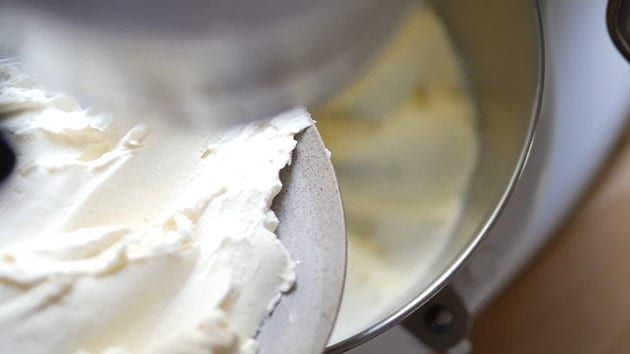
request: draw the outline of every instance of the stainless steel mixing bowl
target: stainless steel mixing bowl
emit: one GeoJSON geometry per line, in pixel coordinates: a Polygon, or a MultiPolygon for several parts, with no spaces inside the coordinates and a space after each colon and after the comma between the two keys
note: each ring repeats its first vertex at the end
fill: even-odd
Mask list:
{"type": "Polygon", "coordinates": [[[480,145],[476,169],[473,176],[460,220],[443,253],[424,276],[426,280],[393,311],[360,332],[327,347],[328,352],[342,352],[369,340],[409,317],[443,289],[455,273],[460,269],[500,215],[525,165],[534,136],[541,103],[543,72],[543,42],[538,2],[532,1],[480,0],[476,1],[442,0],[434,3],[457,49],[468,76],[469,85],[476,104],[480,145]]]}

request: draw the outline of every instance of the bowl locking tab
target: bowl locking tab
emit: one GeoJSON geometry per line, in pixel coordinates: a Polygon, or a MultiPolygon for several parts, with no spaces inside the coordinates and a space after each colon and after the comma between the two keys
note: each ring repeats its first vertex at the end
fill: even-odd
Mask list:
{"type": "Polygon", "coordinates": [[[469,350],[469,344],[466,338],[468,332],[470,321],[469,313],[460,297],[450,284],[448,285],[437,294],[418,310],[405,319],[403,322],[404,327],[431,349],[442,352],[442,351],[467,353],[469,350]]]}

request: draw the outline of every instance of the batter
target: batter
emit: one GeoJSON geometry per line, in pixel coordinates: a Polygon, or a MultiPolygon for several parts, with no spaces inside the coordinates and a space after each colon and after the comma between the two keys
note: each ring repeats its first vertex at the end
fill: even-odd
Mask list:
{"type": "Polygon", "coordinates": [[[335,343],[369,327],[410,299],[431,280],[422,277],[441,253],[457,223],[475,165],[478,147],[473,101],[466,88],[462,69],[443,25],[429,5],[421,5],[410,12],[398,32],[361,79],[327,106],[313,111],[321,133],[330,150],[344,201],[348,228],[348,271],[341,309],[331,342],[335,343]]]}

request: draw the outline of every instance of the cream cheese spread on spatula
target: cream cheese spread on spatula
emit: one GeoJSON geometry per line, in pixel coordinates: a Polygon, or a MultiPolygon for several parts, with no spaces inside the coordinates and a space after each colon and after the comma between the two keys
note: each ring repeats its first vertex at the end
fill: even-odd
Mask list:
{"type": "Polygon", "coordinates": [[[254,122],[215,135],[202,131],[176,129],[151,119],[150,124],[132,123],[82,109],[73,98],[47,92],[13,66],[5,63],[0,70],[0,129],[16,150],[18,162],[14,175],[0,187],[0,343],[3,352],[28,354],[41,353],[252,353],[256,351],[255,334],[266,316],[295,281],[294,262],[274,233],[278,220],[269,206],[281,187],[279,171],[289,163],[296,141],[293,136],[312,124],[309,114],[299,107],[271,119],[254,122]]]}

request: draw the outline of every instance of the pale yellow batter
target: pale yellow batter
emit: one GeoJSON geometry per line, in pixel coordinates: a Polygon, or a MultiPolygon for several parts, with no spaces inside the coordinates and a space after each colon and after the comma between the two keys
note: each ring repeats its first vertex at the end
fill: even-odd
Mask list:
{"type": "Polygon", "coordinates": [[[428,282],[422,276],[440,254],[458,220],[467,187],[475,165],[477,148],[473,102],[466,89],[464,78],[453,47],[439,17],[427,6],[421,6],[412,12],[380,56],[359,81],[327,106],[313,112],[325,141],[332,154],[346,208],[349,243],[348,273],[342,308],[330,343],[335,343],[364,329],[401,304],[408,295],[428,282]]]}

